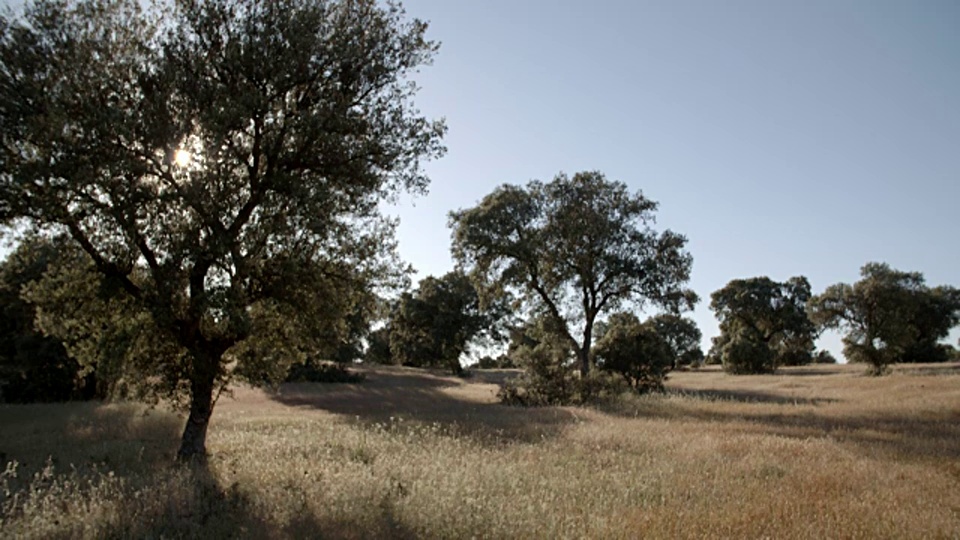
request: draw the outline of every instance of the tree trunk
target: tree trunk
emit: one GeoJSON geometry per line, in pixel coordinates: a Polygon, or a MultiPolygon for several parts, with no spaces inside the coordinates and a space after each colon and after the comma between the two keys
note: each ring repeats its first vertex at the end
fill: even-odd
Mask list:
{"type": "Polygon", "coordinates": [[[206,372],[208,370],[196,370],[191,385],[191,392],[190,411],[182,437],[180,447],[177,453],[178,461],[185,462],[206,459],[206,438],[209,421],[211,417],[213,408],[213,399],[214,379],[213,372],[197,376],[196,371],[206,372]]]}
{"type": "Polygon", "coordinates": [[[591,366],[590,361],[590,352],[588,347],[583,347],[577,349],[577,354],[580,364],[580,369],[581,377],[585,378],[589,374],[591,366]]]}

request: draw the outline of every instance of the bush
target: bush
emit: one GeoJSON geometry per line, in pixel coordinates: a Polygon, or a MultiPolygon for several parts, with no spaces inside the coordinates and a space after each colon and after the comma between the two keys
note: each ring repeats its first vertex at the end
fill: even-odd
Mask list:
{"type": "Polygon", "coordinates": [[[774,353],[765,343],[741,338],[736,336],[724,344],[721,354],[724,370],[731,374],[757,374],[772,373],[776,367],[776,358],[774,353]]]}
{"type": "Polygon", "coordinates": [[[329,383],[360,383],[365,379],[365,375],[361,373],[352,372],[343,365],[329,362],[307,360],[306,362],[293,364],[290,369],[285,382],[306,382],[329,383]]]}
{"type": "Polygon", "coordinates": [[[596,346],[596,353],[602,370],[620,375],[632,388],[641,393],[662,390],[664,381],[674,362],[673,352],[669,344],[657,330],[650,325],[642,324],[634,318],[622,317],[613,321],[596,346]]]}
{"type": "Polygon", "coordinates": [[[595,370],[585,377],[581,378],[577,370],[570,369],[562,375],[558,374],[547,376],[528,372],[505,383],[497,395],[503,404],[529,407],[534,406],[579,405],[593,403],[616,397],[627,391],[629,387],[621,377],[611,373],[595,370]]]}
{"type": "Polygon", "coordinates": [[[477,363],[475,367],[478,369],[506,369],[518,367],[517,363],[512,360],[508,355],[503,354],[495,358],[488,355],[481,358],[477,363]]]}
{"type": "Polygon", "coordinates": [[[507,382],[498,393],[498,397],[506,404],[526,406],[537,406],[558,405],[570,403],[574,394],[572,370],[565,360],[563,352],[551,346],[540,344],[533,348],[527,348],[518,354],[525,371],[522,375],[507,382]]]}
{"type": "Polygon", "coordinates": [[[838,362],[836,358],[829,351],[825,350],[820,350],[813,358],[813,362],[816,364],[837,364],[838,362]]]}

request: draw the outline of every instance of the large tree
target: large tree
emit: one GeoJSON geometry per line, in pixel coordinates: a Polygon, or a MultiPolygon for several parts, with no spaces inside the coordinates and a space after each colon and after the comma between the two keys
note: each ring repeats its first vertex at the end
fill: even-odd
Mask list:
{"type": "Polygon", "coordinates": [[[336,342],[357,291],[399,276],[390,222],[379,214],[378,203],[401,190],[422,191],[428,183],[419,163],[442,154],[443,124],[423,118],[411,103],[417,87],[407,77],[432,58],[437,46],[424,38],[426,23],[406,19],[399,5],[368,0],[178,0],[144,8],[138,0],[36,1],[19,18],[0,18],[0,216],[6,223],[29,223],[45,231],[67,233],[86,256],[33,293],[47,300],[46,327],[67,335],[75,355],[104,350],[66,321],[69,298],[90,296],[92,280],[101,280],[96,296],[103,303],[76,307],[74,315],[101,317],[104,324],[89,329],[113,328],[112,339],[99,339],[114,348],[113,357],[146,358],[156,368],[142,381],[163,381],[166,389],[185,392],[190,409],[178,455],[182,460],[206,454],[206,434],[217,391],[233,373],[259,383],[279,365],[336,342]]]}
{"type": "Polygon", "coordinates": [[[623,183],[609,180],[600,172],[580,172],[571,177],[559,173],[551,183],[532,181],[525,186],[503,185],[487,196],[475,207],[450,213],[450,222],[453,232],[453,253],[459,264],[468,270],[484,296],[495,296],[514,291],[530,312],[549,318],[558,338],[576,355],[582,374],[587,374],[591,368],[594,326],[599,315],[626,306],[639,307],[649,302],[675,310],[693,307],[697,295],[684,287],[690,276],[692,258],[684,249],[686,238],[669,230],[659,233],[652,228],[657,204],[638,193],[631,193],[623,183]]]}
{"type": "Polygon", "coordinates": [[[777,282],[767,277],[761,277],[733,280],[711,295],[711,308],[719,319],[721,334],[714,340],[714,348],[726,370],[735,373],[761,373],[773,371],[778,365],[811,362],[816,328],[807,316],[806,306],[811,296],[811,288],[807,278],[800,276],[791,278],[784,282],[777,282]]]}
{"type": "Polygon", "coordinates": [[[811,300],[811,318],[824,328],[838,328],[846,331],[843,341],[845,357],[852,362],[864,362],[869,364],[874,375],[883,373],[888,364],[897,362],[940,361],[949,359],[949,349],[937,345],[960,321],[960,290],[948,286],[928,287],[922,273],[897,271],[886,264],[872,262],[861,267],[861,279],[852,285],[843,283],[833,285],[811,300]]]}
{"type": "Polygon", "coordinates": [[[473,340],[485,337],[496,341],[505,334],[503,324],[508,312],[505,302],[497,302],[482,306],[477,291],[467,276],[461,272],[452,271],[439,278],[429,276],[423,279],[416,290],[402,295],[390,321],[390,352],[393,360],[406,365],[421,366],[443,365],[448,367],[456,374],[463,373],[460,358],[473,340]]]}

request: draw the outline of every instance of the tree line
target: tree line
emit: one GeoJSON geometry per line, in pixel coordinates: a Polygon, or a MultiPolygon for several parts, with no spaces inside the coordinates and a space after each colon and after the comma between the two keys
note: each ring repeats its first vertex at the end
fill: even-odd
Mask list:
{"type": "MultiPolygon", "coordinates": [[[[233,381],[275,385],[292,373],[311,378],[323,360],[439,365],[461,372],[460,358],[477,339],[508,344],[507,361],[526,367],[527,379],[505,389],[505,398],[530,403],[588,399],[623,384],[640,391],[660,387],[669,369],[701,361],[699,329],[684,315],[700,300],[688,287],[693,260],[682,234],[654,228],[657,203],[594,170],[495,189],[474,207],[449,214],[457,270],[407,289],[410,271],[396,256],[395,221],[381,213],[381,203],[403,193],[424,193],[429,182],[421,164],[444,155],[445,122],[424,117],[415,106],[415,75],[438,51],[423,21],[407,18],[400,4],[363,0],[172,0],[146,6],[136,0],[35,0],[16,15],[0,14],[0,222],[22,240],[0,270],[0,364],[4,398],[21,400],[121,395],[179,403],[188,413],[177,456],[183,460],[202,458],[216,396],[233,381]],[[648,311],[658,314],[643,321],[636,314],[648,311]]],[[[952,287],[926,287],[921,276],[871,264],[856,285],[836,285],[814,298],[802,277],[780,284],[764,278],[734,281],[711,297],[723,330],[708,355],[736,374],[772,370],[779,365],[809,361],[816,332],[823,328],[843,328],[847,358],[881,369],[891,362],[942,359],[950,352],[938,342],[957,323],[959,295],[952,287]]]]}

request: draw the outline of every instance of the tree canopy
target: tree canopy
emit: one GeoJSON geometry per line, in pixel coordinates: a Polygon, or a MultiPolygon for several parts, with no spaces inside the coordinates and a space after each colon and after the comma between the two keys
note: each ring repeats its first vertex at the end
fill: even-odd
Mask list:
{"type": "Polygon", "coordinates": [[[207,427],[217,388],[233,375],[260,382],[277,374],[278,366],[337,343],[359,292],[396,283],[403,274],[394,253],[393,223],[381,216],[377,205],[400,191],[422,192],[428,183],[420,162],[442,155],[443,123],[422,117],[411,101],[417,89],[408,76],[431,59],[438,46],[425,38],[426,23],[406,19],[400,5],[369,0],[184,0],[145,9],[138,0],[39,1],[29,4],[21,18],[0,18],[0,219],[9,224],[29,224],[43,232],[67,234],[83,252],[84,260],[53,277],[32,293],[47,315],[45,327],[64,336],[80,361],[106,345],[125,350],[125,357],[148,357],[157,367],[140,382],[163,381],[163,388],[188,396],[190,412],[178,454],[182,459],[204,454],[207,427]],[[92,343],[56,309],[75,296],[89,296],[94,276],[104,281],[97,293],[103,304],[86,306],[71,315],[93,316],[114,329],[114,338],[92,343]]]}
{"type": "Polygon", "coordinates": [[[676,361],[677,357],[671,345],[652,320],[642,323],[633,313],[616,313],[606,322],[602,336],[597,343],[596,350],[602,369],[621,375],[631,387],[640,392],[652,390],[661,390],[667,373],[676,361]]]}
{"type": "Polygon", "coordinates": [[[928,287],[921,273],[895,270],[886,264],[873,262],[861,267],[861,279],[852,285],[840,283],[831,286],[811,300],[811,318],[824,328],[837,328],[846,332],[843,338],[844,355],[850,362],[867,362],[875,374],[883,373],[889,364],[899,362],[925,362],[944,361],[950,358],[948,348],[937,345],[960,321],[960,291],[949,286],[928,287]]]}
{"type": "Polygon", "coordinates": [[[42,237],[28,237],[23,239],[0,265],[0,401],[15,402],[44,402],[97,397],[97,381],[88,365],[85,369],[74,359],[69,356],[63,345],[58,339],[45,335],[35,328],[36,307],[22,298],[23,289],[40,280],[48,268],[58,266],[71,250],[61,239],[48,240],[42,237]]]}
{"type": "Polygon", "coordinates": [[[648,319],[643,323],[650,326],[666,341],[670,348],[672,359],[672,367],[683,366],[702,362],[704,355],[700,345],[702,334],[700,330],[692,319],[671,313],[662,313],[648,319]]]}
{"type": "Polygon", "coordinates": [[[420,282],[416,291],[402,294],[390,323],[390,353],[393,360],[406,365],[420,366],[445,365],[458,374],[462,372],[460,358],[474,339],[484,337],[496,340],[503,336],[502,322],[508,315],[508,306],[503,302],[491,303],[482,309],[476,290],[468,277],[461,272],[452,271],[439,278],[429,276],[420,282]]]}
{"type": "Polygon", "coordinates": [[[735,373],[760,373],[771,372],[779,365],[811,362],[814,347],[815,327],[806,314],[806,306],[811,296],[811,288],[807,278],[800,276],[791,278],[784,282],[777,282],[765,277],[732,280],[728,284],[711,295],[711,308],[719,319],[721,334],[714,341],[715,351],[727,371],[735,373]]]}
{"type": "Polygon", "coordinates": [[[657,204],[639,193],[631,193],[623,182],[609,181],[601,172],[580,172],[571,177],[561,173],[548,183],[533,180],[524,187],[506,184],[485,197],[476,207],[452,212],[449,220],[453,231],[453,253],[458,263],[468,271],[484,297],[495,297],[509,291],[516,293],[528,312],[549,318],[557,336],[577,357],[582,374],[590,371],[594,328],[598,315],[627,306],[638,307],[650,303],[676,311],[692,307],[697,299],[695,294],[684,287],[690,276],[692,257],[684,249],[686,238],[669,230],[659,233],[652,228],[657,204]]]}

